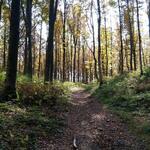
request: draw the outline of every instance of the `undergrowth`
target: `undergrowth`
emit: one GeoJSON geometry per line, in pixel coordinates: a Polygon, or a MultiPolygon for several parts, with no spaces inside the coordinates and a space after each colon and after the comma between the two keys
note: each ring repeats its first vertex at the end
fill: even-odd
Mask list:
{"type": "Polygon", "coordinates": [[[22,108],[17,105],[14,105],[6,103],[4,104],[0,104],[0,149],[4,150],[7,149],[35,149],[40,145],[38,145],[40,138],[48,138],[53,135],[53,136],[57,134],[62,134],[64,125],[64,120],[61,118],[51,114],[50,110],[47,108],[37,107],[33,106],[28,108],[22,107],[22,108]]]}
{"type": "MultiPolygon", "coordinates": [[[[51,84],[43,84],[43,80],[37,80],[35,77],[32,82],[28,78],[24,76],[19,76],[17,80],[17,92],[18,98],[14,101],[4,103],[0,103],[0,150],[13,149],[39,149],[41,141],[46,139],[50,141],[52,137],[58,136],[59,134],[63,134],[63,130],[66,122],[66,117],[63,117],[63,113],[68,112],[68,101],[70,96],[69,83],[63,83],[55,81],[51,84]]],[[[0,73],[0,91],[3,91],[4,85],[5,73],[0,73]]]]}

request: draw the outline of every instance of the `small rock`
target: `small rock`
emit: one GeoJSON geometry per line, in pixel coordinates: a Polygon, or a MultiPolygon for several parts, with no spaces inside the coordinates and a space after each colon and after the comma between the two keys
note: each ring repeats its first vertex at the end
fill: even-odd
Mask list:
{"type": "Polygon", "coordinates": [[[103,131],[103,129],[102,128],[98,128],[98,131],[103,131]]]}
{"type": "Polygon", "coordinates": [[[106,122],[110,122],[110,119],[107,119],[106,122]]]}
{"type": "Polygon", "coordinates": [[[119,139],[114,142],[114,146],[125,146],[125,141],[123,139],[119,139]]]}

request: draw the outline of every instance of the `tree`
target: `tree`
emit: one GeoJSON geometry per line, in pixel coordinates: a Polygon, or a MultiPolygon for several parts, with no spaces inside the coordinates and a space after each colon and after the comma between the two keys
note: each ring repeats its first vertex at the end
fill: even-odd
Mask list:
{"type": "Polygon", "coordinates": [[[27,74],[30,79],[32,79],[32,36],[31,38],[32,34],[31,36],[32,32],[32,0],[27,0],[26,16],[27,22],[27,30],[26,28],[27,36],[27,51],[28,53],[27,57],[28,55],[27,68],[27,74]]]}
{"type": "Polygon", "coordinates": [[[64,0],[64,7],[63,20],[63,81],[67,80],[66,79],[66,17],[67,11],[66,13],[67,9],[67,5],[66,0],[64,0]]]}
{"type": "Polygon", "coordinates": [[[49,30],[47,42],[46,55],[45,71],[45,75],[44,79],[45,83],[49,81],[52,82],[53,80],[53,56],[54,42],[53,44],[54,40],[54,27],[56,19],[56,15],[58,3],[58,0],[56,0],[54,3],[54,0],[51,0],[49,3],[49,30]]]}
{"type": "MultiPolygon", "coordinates": [[[[129,30],[130,40],[130,69],[132,72],[133,68],[133,58],[134,44],[133,33],[133,29],[131,20],[130,11],[129,4],[129,0],[127,0],[126,3],[127,3],[127,7],[128,19],[129,30]]],[[[134,65],[135,67],[135,71],[136,69],[136,65],[134,65]]]]}
{"type": "Polygon", "coordinates": [[[100,4],[100,0],[97,0],[98,14],[98,61],[99,75],[99,81],[100,87],[102,85],[103,81],[102,73],[101,62],[101,11],[100,4]]]}
{"type": "Polygon", "coordinates": [[[139,1],[137,0],[136,1],[137,15],[137,25],[138,31],[139,45],[139,58],[140,70],[141,76],[143,74],[143,70],[142,59],[142,45],[141,32],[140,27],[139,14],[139,1]]]}
{"type": "Polygon", "coordinates": [[[104,17],[105,31],[105,43],[106,57],[106,70],[105,68],[106,72],[106,76],[108,76],[108,40],[107,31],[107,27],[106,14],[105,9],[104,12],[104,17]]]}
{"type": "Polygon", "coordinates": [[[96,51],[95,38],[95,29],[94,24],[93,11],[93,0],[91,0],[91,10],[90,8],[91,14],[90,13],[91,17],[91,25],[92,31],[93,45],[93,50],[94,64],[94,68],[95,74],[94,72],[95,76],[95,77],[98,81],[97,68],[97,64],[96,51]]]}
{"type": "Polygon", "coordinates": [[[0,0],[0,20],[1,22],[2,14],[2,10],[3,0],[0,0]]]}
{"type": "Polygon", "coordinates": [[[147,10],[149,24],[149,38],[150,36],[150,1],[149,0],[145,0],[147,1],[147,6],[148,12],[147,10]]]}
{"type": "Polygon", "coordinates": [[[119,16],[120,30],[120,57],[118,58],[120,58],[119,62],[120,66],[119,64],[119,70],[120,74],[123,74],[124,68],[123,54],[123,43],[122,30],[123,30],[122,21],[121,9],[120,0],[118,0],[118,6],[119,12],[119,16]]]}
{"type": "Polygon", "coordinates": [[[43,29],[42,31],[43,27],[43,23],[42,16],[43,13],[41,13],[41,17],[40,28],[40,39],[39,43],[40,41],[39,48],[39,54],[38,67],[38,79],[40,77],[41,67],[41,57],[42,43],[42,33],[43,29]]]}
{"type": "Polygon", "coordinates": [[[17,67],[17,62],[18,52],[19,36],[19,32],[20,14],[20,0],[14,1],[16,0],[12,0],[11,9],[10,26],[9,44],[8,55],[7,69],[6,74],[6,78],[4,92],[2,97],[6,99],[3,100],[9,100],[13,99],[17,97],[16,90],[16,85],[17,67]]]}

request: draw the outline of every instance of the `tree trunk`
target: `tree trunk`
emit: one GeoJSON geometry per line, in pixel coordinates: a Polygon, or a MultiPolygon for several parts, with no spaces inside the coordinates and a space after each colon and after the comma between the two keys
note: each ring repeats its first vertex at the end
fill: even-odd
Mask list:
{"type": "Polygon", "coordinates": [[[49,81],[52,82],[53,80],[53,55],[54,43],[53,45],[54,37],[54,27],[56,18],[56,14],[57,10],[58,0],[55,1],[55,4],[54,1],[55,0],[51,0],[49,4],[49,30],[47,43],[46,54],[45,72],[45,76],[44,79],[45,83],[49,81]]]}
{"type": "Polygon", "coordinates": [[[99,82],[100,86],[101,86],[103,82],[102,73],[102,69],[101,64],[102,66],[101,61],[101,13],[100,4],[100,0],[97,0],[98,14],[98,61],[99,75],[99,82]]]}
{"type": "Polygon", "coordinates": [[[9,100],[13,99],[17,97],[16,90],[16,85],[17,67],[18,50],[19,38],[19,32],[20,14],[20,0],[12,0],[11,7],[10,27],[9,42],[8,57],[7,66],[6,77],[5,84],[4,95],[5,99],[3,100],[9,100]]]}
{"type": "Polygon", "coordinates": [[[43,23],[41,19],[40,35],[40,39],[39,48],[39,54],[38,67],[38,78],[40,78],[41,66],[41,57],[42,43],[42,33],[43,23]]]}
{"type": "Polygon", "coordinates": [[[120,58],[119,62],[120,66],[119,64],[119,70],[120,74],[123,74],[124,67],[123,54],[123,44],[122,31],[123,30],[122,23],[122,18],[121,11],[120,0],[118,0],[118,3],[119,15],[120,29],[120,58]]]}
{"type": "Polygon", "coordinates": [[[78,73],[77,78],[78,76],[78,82],[80,82],[80,54],[81,42],[79,37],[79,40],[78,45],[79,43],[78,48],[78,73]]]}
{"type": "Polygon", "coordinates": [[[92,24],[91,22],[92,31],[93,45],[93,50],[94,64],[94,74],[96,79],[98,80],[97,69],[97,63],[96,54],[95,41],[95,32],[94,25],[93,12],[93,0],[92,0],[91,9],[91,14],[92,24]]]}
{"type": "Polygon", "coordinates": [[[150,36],[150,0],[148,3],[148,14],[149,26],[149,38],[150,36]]]}
{"type": "Polygon", "coordinates": [[[67,4],[66,6],[66,0],[64,0],[64,8],[63,21],[63,81],[67,80],[66,79],[66,8],[67,4]]]}
{"type": "Polygon", "coordinates": [[[73,67],[73,82],[76,82],[76,60],[77,46],[77,39],[74,37],[73,36],[74,40],[74,54],[73,67]]]}
{"type": "Polygon", "coordinates": [[[5,23],[4,30],[4,39],[3,44],[4,42],[3,53],[3,69],[5,72],[6,66],[6,46],[7,48],[6,41],[6,25],[5,23]]]}
{"type": "Polygon", "coordinates": [[[108,76],[108,41],[107,34],[107,30],[106,17],[106,13],[104,18],[105,30],[105,42],[106,56],[106,76],[108,76]]]}
{"type": "Polygon", "coordinates": [[[0,20],[1,22],[2,14],[2,10],[3,0],[0,0],[0,20]]]}
{"type": "MultiPolygon", "coordinates": [[[[111,49],[110,54],[111,58],[110,69],[110,75],[113,76],[113,35],[112,26],[111,27],[111,49]]],[[[111,20],[111,25],[112,25],[112,21],[111,20]]]]}
{"type": "Polygon", "coordinates": [[[128,18],[129,28],[130,42],[130,69],[132,72],[133,68],[133,50],[134,52],[133,48],[134,50],[134,44],[133,40],[134,42],[133,35],[133,30],[131,22],[130,10],[129,5],[129,0],[127,0],[127,6],[128,18]]]}
{"type": "Polygon", "coordinates": [[[83,44],[82,49],[82,82],[85,83],[85,49],[83,44]]]}
{"type": "Polygon", "coordinates": [[[72,34],[70,40],[71,46],[70,50],[71,48],[71,61],[70,59],[71,62],[70,67],[71,77],[71,81],[73,81],[73,52],[72,39],[72,34]]]}
{"type": "Polygon", "coordinates": [[[26,16],[27,20],[27,32],[26,30],[27,34],[27,48],[28,54],[27,69],[27,75],[31,80],[32,78],[32,70],[33,72],[32,67],[32,34],[31,36],[32,32],[32,0],[27,0],[26,16]]]}
{"type": "Polygon", "coordinates": [[[134,7],[135,2],[134,4],[135,0],[133,0],[132,7],[132,19],[131,19],[132,21],[131,25],[132,29],[133,43],[133,54],[134,68],[135,72],[137,70],[136,57],[136,46],[134,34],[135,33],[134,24],[134,13],[135,5],[134,7]]]}
{"type": "Polygon", "coordinates": [[[56,33],[55,34],[55,63],[54,67],[55,65],[54,72],[54,80],[57,80],[57,74],[58,68],[57,70],[58,66],[58,42],[59,44],[58,39],[56,33]]]}
{"type": "Polygon", "coordinates": [[[138,31],[139,45],[139,60],[140,66],[140,70],[141,76],[143,74],[143,70],[142,61],[142,43],[141,34],[140,27],[139,14],[139,4],[138,0],[136,0],[137,14],[137,23],[138,31]]]}
{"type": "Polygon", "coordinates": [[[28,59],[26,58],[28,58],[27,54],[28,56],[27,47],[27,33],[25,36],[25,41],[24,54],[24,75],[28,74],[27,73],[27,65],[28,59]]]}

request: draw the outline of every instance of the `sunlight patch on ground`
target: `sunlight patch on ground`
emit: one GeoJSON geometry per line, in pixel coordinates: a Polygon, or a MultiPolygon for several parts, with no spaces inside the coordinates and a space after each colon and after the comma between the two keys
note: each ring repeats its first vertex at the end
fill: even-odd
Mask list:
{"type": "Polygon", "coordinates": [[[76,92],[84,89],[80,87],[73,87],[69,90],[71,90],[71,92],[76,92]]]}
{"type": "Polygon", "coordinates": [[[103,114],[93,114],[92,119],[93,120],[100,120],[98,121],[103,120],[107,117],[103,114]]]}

